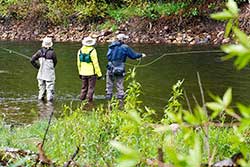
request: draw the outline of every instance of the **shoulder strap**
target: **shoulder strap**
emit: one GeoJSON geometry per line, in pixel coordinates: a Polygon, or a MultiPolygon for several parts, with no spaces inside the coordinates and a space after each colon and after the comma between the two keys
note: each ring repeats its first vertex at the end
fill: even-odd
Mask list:
{"type": "Polygon", "coordinates": [[[49,50],[52,50],[49,48],[48,50],[47,48],[45,52],[44,53],[42,47],[40,50],[42,54],[43,55],[41,56],[46,58],[46,55],[49,50]]]}

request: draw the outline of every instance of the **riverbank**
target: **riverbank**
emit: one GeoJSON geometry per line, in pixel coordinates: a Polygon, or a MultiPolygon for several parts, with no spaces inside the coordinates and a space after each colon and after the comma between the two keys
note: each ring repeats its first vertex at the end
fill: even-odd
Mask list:
{"type": "MultiPolygon", "coordinates": [[[[219,44],[227,43],[231,41],[229,38],[224,39],[224,31],[225,23],[218,22],[206,17],[193,17],[191,19],[180,17],[170,17],[164,16],[156,20],[153,20],[137,17],[132,18],[118,25],[116,30],[106,29],[98,30],[97,25],[99,23],[91,24],[69,24],[65,26],[54,26],[43,21],[30,18],[26,20],[14,20],[2,19],[0,23],[0,40],[40,40],[47,35],[53,37],[54,41],[60,42],[73,41],[79,42],[85,36],[91,35],[97,38],[100,43],[106,43],[112,41],[114,37],[117,33],[126,33],[130,38],[128,42],[131,43],[156,43],[179,44],[190,44],[190,45],[206,43],[218,45],[219,44]]],[[[240,18],[240,26],[248,35],[250,31],[250,5],[248,4],[242,7],[240,18]]],[[[107,20],[108,24],[117,24],[115,21],[107,20]]]]}

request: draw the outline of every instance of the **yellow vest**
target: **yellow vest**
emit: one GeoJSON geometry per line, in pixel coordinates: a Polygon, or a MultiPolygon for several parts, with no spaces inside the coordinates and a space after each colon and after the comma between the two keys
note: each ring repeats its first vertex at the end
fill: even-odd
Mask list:
{"type": "Polygon", "coordinates": [[[90,46],[83,46],[79,51],[78,50],[77,59],[77,64],[79,75],[88,76],[97,75],[99,77],[103,76],[102,75],[99,64],[96,49],[94,47],[90,46]],[[94,49],[91,53],[90,55],[91,59],[92,62],[88,63],[84,62],[80,62],[80,50],[81,50],[82,53],[84,53],[88,54],[92,49],[94,49]]]}

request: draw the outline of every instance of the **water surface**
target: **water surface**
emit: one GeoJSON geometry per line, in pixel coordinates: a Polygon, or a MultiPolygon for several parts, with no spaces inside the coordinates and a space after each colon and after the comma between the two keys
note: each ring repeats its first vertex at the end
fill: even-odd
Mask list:
{"type": "MultiPolygon", "coordinates": [[[[211,100],[207,94],[210,92],[222,96],[228,87],[233,87],[233,98],[234,102],[240,101],[246,104],[250,103],[250,67],[240,71],[235,70],[232,61],[221,61],[219,58],[225,54],[219,53],[209,53],[169,55],[164,57],[152,64],[142,68],[138,68],[136,77],[137,81],[141,83],[143,93],[141,97],[142,103],[154,109],[161,114],[171,94],[171,87],[179,80],[185,79],[183,86],[191,103],[194,104],[194,96],[200,101],[201,98],[197,78],[197,72],[199,72],[204,90],[206,95],[206,102],[211,100]]],[[[33,68],[29,61],[23,57],[5,51],[0,48],[0,115],[8,122],[21,123],[30,123],[41,118],[43,114],[41,108],[37,101],[38,90],[36,76],[37,70],[33,68]]],[[[81,82],[78,77],[76,62],[76,56],[77,50],[81,47],[81,43],[55,43],[54,46],[58,59],[58,63],[56,69],[56,100],[54,108],[59,113],[61,112],[64,104],[71,105],[75,107],[80,104],[79,97],[81,82]]],[[[195,47],[167,45],[138,44],[136,45],[131,45],[136,51],[146,53],[147,57],[143,59],[140,63],[145,64],[153,61],[165,53],[180,53],[186,51],[213,51],[219,49],[216,47],[203,45],[195,47]]],[[[0,45],[2,47],[14,50],[30,57],[40,48],[40,42],[18,42],[2,41],[0,45]]],[[[105,94],[105,80],[99,80],[96,86],[95,97],[96,95],[95,104],[107,103],[102,98],[105,94]]],[[[103,74],[105,74],[107,45],[98,45],[97,48],[99,59],[103,74]]],[[[140,62],[135,60],[126,61],[131,64],[136,64],[140,62]]],[[[132,66],[127,66],[127,71],[132,66]]],[[[126,81],[125,85],[129,84],[126,81]]],[[[183,101],[185,106],[185,99],[183,101]]]]}

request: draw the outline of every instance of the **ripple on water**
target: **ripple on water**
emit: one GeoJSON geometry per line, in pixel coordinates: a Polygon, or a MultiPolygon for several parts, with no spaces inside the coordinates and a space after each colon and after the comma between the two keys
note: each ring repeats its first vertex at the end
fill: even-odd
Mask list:
{"type": "Polygon", "coordinates": [[[5,74],[10,73],[8,71],[4,70],[0,70],[0,74],[5,74]]]}

